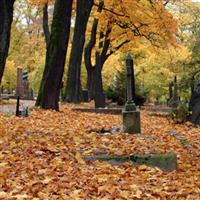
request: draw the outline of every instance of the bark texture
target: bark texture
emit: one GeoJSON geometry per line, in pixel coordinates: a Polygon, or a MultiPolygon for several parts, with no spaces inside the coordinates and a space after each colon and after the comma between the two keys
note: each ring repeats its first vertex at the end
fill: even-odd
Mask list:
{"type": "Polygon", "coordinates": [[[48,44],[50,40],[50,34],[49,25],[48,10],[48,4],[45,4],[43,8],[43,29],[46,45],[47,47],[48,45],[48,44]]]}
{"type": "Polygon", "coordinates": [[[2,79],[5,67],[6,61],[8,54],[10,42],[10,37],[11,27],[13,19],[13,8],[15,0],[0,0],[0,85],[2,79]]]}
{"type": "Polygon", "coordinates": [[[59,99],[60,91],[62,83],[62,79],[63,75],[66,56],[70,32],[71,18],[72,6],[73,0],[69,0],[65,1],[61,0],[56,0],[55,4],[52,24],[51,31],[50,40],[47,47],[46,58],[45,69],[43,75],[42,81],[40,87],[39,94],[36,102],[36,106],[40,106],[41,108],[59,110],[59,103],[58,105],[59,99]]]}
{"type": "Polygon", "coordinates": [[[81,66],[83,51],[85,40],[85,34],[87,26],[88,21],[94,1],[92,0],[82,1],[84,0],[77,0],[77,9],[75,25],[73,40],[72,47],[69,64],[68,75],[66,91],[66,100],[67,102],[80,103],[81,99],[81,83],[80,79],[81,71],[81,66]]]}
{"type": "MultiPolygon", "coordinates": [[[[95,79],[95,65],[92,65],[91,59],[92,55],[92,51],[95,46],[96,42],[96,38],[99,21],[99,19],[98,18],[94,18],[94,19],[91,32],[90,39],[88,43],[85,48],[84,53],[84,59],[87,72],[87,88],[89,92],[89,98],[90,100],[94,99],[95,85],[94,87],[95,79]]],[[[101,1],[98,6],[98,8],[97,12],[100,13],[101,13],[103,9],[104,3],[105,2],[101,1]]]]}

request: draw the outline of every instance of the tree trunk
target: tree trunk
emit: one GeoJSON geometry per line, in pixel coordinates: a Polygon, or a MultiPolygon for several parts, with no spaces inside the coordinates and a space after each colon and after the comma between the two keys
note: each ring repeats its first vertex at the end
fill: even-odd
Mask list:
{"type": "Polygon", "coordinates": [[[95,76],[95,92],[94,96],[95,104],[95,108],[104,108],[106,104],[105,99],[105,95],[103,91],[102,76],[102,70],[101,55],[100,57],[99,52],[96,52],[96,59],[95,76]]]}
{"type": "Polygon", "coordinates": [[[43,30],[46,44],[46,48],[47,47],[50,40],[50,34],[49,27],[48,12],[48,4],[46,3],[43,8],[43,30]]]}
{"type": "Polygon", "coordinates": [[[109,35],[111,32],[111,28],[109,23],[108,22],[107,29],[105,34],[105,36],[103,32],[100,32],[99,38],[100,36],[99,43],[99,49],[101,49],[101,54],[98,52],[97,51],[95,57],[96,55],[95,77],[95,92],[94,94],[95,108],[102,108],[106,106],[106,102],[105,95],[103,91],[102,73],[102,69],[105,62],[107,58],[107,54],[110,44],[110,40],[109,35]]]}
{"type": "Polygon", "coordinates": [[[74,34],[71,53],[70,58],[68,73],[68,77],[66,91],[66,100],[67,102],[80,103],[81,99],[81,83],[80,79],[81,71],[81,67],[82,57],[85,40],[85,34],[87,26],[88,21],[93,4],[93,0],[88,1],[78,0],[77,1],[77,12],[75,26],[74,34]]]}
{"type": "Polygon", "coordinates": [[[65,1],[61,0],[56,0],[54,10],[53,20],[52,25],[50,39],[47,49],[46,58],[45,69],[43,74],[43,78],[40,87],[39,94],[37,99],[36,106],[39,106],[45,109],[50,109],[59,110],[59,96],[62,83],[62,79],[63,75],[67,49],[69,40],[71,20],[72,4],[73,0],[69,0],[65,1]]]}
{"type": "Polygon", "coordinates": [[[0,85],[2,79],[5,67],[6,61],[8,54],[10,42],[10,37],[11,27],[13,19],[13,8],[15,0],[0,0],[0,85]]]}
{"type": "MultiPolygon", "coordinates": [[[[92,55],[92,51],[96,43],[96,37],[99,20],[98,18],[94,18],[94,19],[91,32],[90,39],[88,43],[85,48],[84,53],[84,59],[87,72],[87,88],[89,92],[90,100],[94,98],[94,91],[95,73],[95,66],[92,65],[91,59],[92,55]]],[[[103,9],[104,3],[104,1],[100,1],[99,4],[97,11],[99,13],[101,13],[103,9]]]]}
{"type": "Polygon", "coordinates": [[[94,93],[95,89],[94,85],[95,81],[95,67],[90,67],[92,68],[88,68],[87,73],[87,89],[89,93],[89,100],[95,99],[94,98],[94,93]]]}
{"type": "Polygon", "coordinates": [[[89,43],[86,45],[84,53],[84,59],[87,72],[87,88],[89,92],[89,98],[90,100],[94,99],[94,85],[95,77],[94,79],[95,70],[95,66],[92,65],[91,60],[92,50],[96,43],[96,36],[98,24],[98,19],[95,18],[93,22],[93,24],[90,39],[89,43]]]}

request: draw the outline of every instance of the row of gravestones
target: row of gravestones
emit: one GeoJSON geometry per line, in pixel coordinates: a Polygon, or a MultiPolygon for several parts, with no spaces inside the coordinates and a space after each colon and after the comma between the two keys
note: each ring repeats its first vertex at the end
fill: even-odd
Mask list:
{"type": "MultiPolygon", "coordinates": [[[[129,54],[126,60],[127,74],[127,89],[126,87],[127,95],[127,100],[123,114],[123,118],[125,130],[127,130],[127,132],[140,132],[140,115],[138,111],[137,112],[134,100],[135,101],[134,96],[135,98],[135,85],[134,70],[134,66],[132,57],[129,54]]],[[[189,110],[192,111],[191,114],[188,119],[193,123],[196,124],[200,124],[200,82],[199,80],[194,88],[190,101],[189,106],[189,110]]],[[[178,95],[178,89],[177,78],[175,75],[174,80],[174,81],[169,84],[169,93],[168,106],[169,106],[176,109],[180,104],[181,103],[180,98],[178,95]]],[[[88,103],[89,98],[88,91],[84,89],[83,94],[83,100],[88,103]]]]}
{"type": "MultiPolygon", "coordinates": [[[[140,119],[138,111],[136,111],[135,102],[134,104],[135,89],[134,70],[134,66],[132,57],[129,54],[126,60],[127,74],[127,100],[125,108],[125,112],[130,111],[134,111],[134,114],[131,114],[131,115],[135,120],[128,121],[130,117],[127,118],[128,122],[126,123],[125,119],[125,124],[132,124],[130,127],[135,125],[138,128],[130,128],[132,129],[136,129],[136,132],[140,132],[140,127],[139,123],[140,119]]],[[[33,92],[29,87],[28,73],[27,70],[23,70],[20,66],[17,69],[17,83],[15,96],[18,97],[18,96],[22,99],[33,99],[33,92]]],[[[194,88],[194,90],[191,98],[189,107],[192,112],[191,117],[190,115],[189,120],[195,124],[200,124],[200,81],[199,81],[194,88]]],[[[177,79],[175,75],[174,81],[169,85],[169,97],[168,104],[169,106],[174,108],[178,107],[179,103],[180,103],[180,99],[178,95],[177,79]]],[[[88,91],[87,90],[83,90],[83,101],[87,102],[89,99],[88,91]]],[[[130,112],[127,113],[129,114],[124,114],[124,119],[128,116],[130,115],[130,112]]],[[[3,94],[2,97],[6,97],[7,99],[7,94],[3,94]]],[[[126,126],[130,126],[128,125],[123,125],[126,126]]],[[[127,130],[129,129],[128,127],[127,130]]]]}
{"type": "MultiPolygon", "coordinates": [[[[194,124],[200,125],[200,80],[198,80],[192,92],[189,104],[189,111],[191,111],[190,115],[188,116],[188,120],[192,122],[194,124]]],[[[180,104],[181,103],[180,98],[178,95],[178,92],[177,79],[175,75],[174,82],[169,83],[169,95],[168,106],[172,107],[173,108],[177,108],[180,104]]]]}

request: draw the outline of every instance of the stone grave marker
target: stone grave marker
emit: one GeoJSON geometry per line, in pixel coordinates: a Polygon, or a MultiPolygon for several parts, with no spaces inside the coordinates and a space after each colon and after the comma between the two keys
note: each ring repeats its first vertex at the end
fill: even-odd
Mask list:
{"type": "Polygon", "coordinates": [[[172,93],[172,97],[169,101],[169,106],[173,108],[177,108],[180,102],[180,100],[178,94],[178,90],[177,77],[176,76],[174,77],[173,88],[172,93]]]}
{"type": "Polygon", "coordinates": [[[22,79],[23,71],[22,67],[18,67],[17,70],[17,80],[16,93],[16,97],[20,96],[21,98],[23,95],[23,91],[24,93],[23,88],[23,80],[22,79]]]}
{"type": "Polygon", "coordinates": [[[127,79],[126,83],[127,99],[125,106],[125,107],[122,113],[123,117],[123,128],[125,132],[132,133],[139,133],[141,132],[140,121],[140,113],[136,108],[136,106],[133,99],[133,92],[134,84],[132,80],[133,80],[134,70],[134,65],[133,60],[130,54],[129,54],[126,59],[126,68],[127,72],[126,75],[127,75],[126,79],[127,79]]]}
{"type": "Polygon", "coordinates": [[[28,72],[27,70],[23,70],[22,67],[18,67],[17,70],[17,82],[16,93],[16,97],[20,96],[20,98],[27,99],[31,99],[33,98],[31,94],[31,91],[29,87],[28,72]]]}

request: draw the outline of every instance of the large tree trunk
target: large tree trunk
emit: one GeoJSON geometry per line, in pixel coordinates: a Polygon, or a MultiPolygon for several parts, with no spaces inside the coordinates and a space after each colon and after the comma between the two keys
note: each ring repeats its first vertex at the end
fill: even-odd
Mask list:
{"type": "Polygon", "coordinates": [[[67,102],[80,103],[81,99],[81,83],[80,79],[81,71],[81,67],[82,57],[85,40],[85,34],[87,26],[88,21],[93,4],[93,0],[88,1],[78,0],[77,1],[77,12],[75,26],[74,34],[71,53],[70,58],[68,73],[68,76],[66,90],[66,98],[67,102]]]}
{"type": "Polygon", "coordinates": [[[11,27],[13,19],[13,7],[15,0],[0,0],[0,85],[2,79],[8,53],[9,49],[10,41],[10,37],[11,27]]]}
{"type": "Polygon", "coordinates": [[[47,49],[45,69],[43,74],[43,78],[40,87],[39,94],[37,99],[36,106],[39,106],[45,109],[52,109],[59,110],[59,96],[62,83],[62,79],[63,75],[67,49],[69,40],[71,20],[72,4],[73,0],[69,0],[65,1],[61,0],[56,0],[54,10],[53,20],[52,25],[50,39],[47,49]]]}

